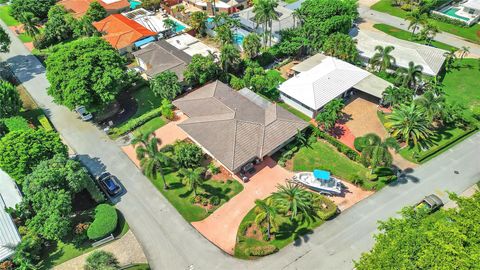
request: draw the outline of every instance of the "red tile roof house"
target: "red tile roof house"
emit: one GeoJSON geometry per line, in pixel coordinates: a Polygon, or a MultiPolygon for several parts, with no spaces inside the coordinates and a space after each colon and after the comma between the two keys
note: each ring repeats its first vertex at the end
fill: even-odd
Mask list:
{"type": "Polygon", "coordinates": [[[123,12],[129,10],[130,4],[128,0],[62,0],[57,3],[65,7],[66,10],[73,14],[74,17],[77,18],[82,17],[86,13],[88,9],[90,4],[95,1],[99,2],[106,10],[108,14],[114,14],[123,12]]]}
{"type": "Polygon", "coordinates": [[[134,47],[134,43],[141,40],[149,37],[153,37],[157,35],[157,33],[151,31],[135,21],[127,18],[120,14],[114,14],[98,22],[94,22],[93,25],[97,30],[103,34],[103,38],[108,42],[122,54],[133,51],[134,47]]]}

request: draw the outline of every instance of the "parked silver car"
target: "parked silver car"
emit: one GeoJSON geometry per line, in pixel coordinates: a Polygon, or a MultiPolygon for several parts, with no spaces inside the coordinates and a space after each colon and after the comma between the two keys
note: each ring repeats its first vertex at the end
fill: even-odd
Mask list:
{"type": "Polygon", "coordinates": [[[79,106],[75,108],[75,110],[80,116],[83,121],[89,121],[93,119],[93,115],[89,112],[87,110],[85,107],[86,106],[79,106]]]}

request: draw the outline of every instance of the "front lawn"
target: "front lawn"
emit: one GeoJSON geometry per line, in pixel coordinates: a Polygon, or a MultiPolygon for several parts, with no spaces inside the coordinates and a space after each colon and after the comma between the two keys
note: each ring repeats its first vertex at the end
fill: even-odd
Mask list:
{"type": "Polygon", "coordinates": [[[317,217],[313,217],[311,221],[307,219],[303,220],[297,217],[292,219],[278,212],[275,222],[278,226],[278,230],[272,233],[272,238],[269,242],[265,238],[265,225],[261,226],[256,223],[255,220],[257,213],[256,206],[248,212],[248,213],[243,219],[239,227],[237,234],[237,241],[234,252],[234,256],[243,259],[251,259],[256,257],[249,254],[251,249],[260,247],[275,246],[278,250],[293,242],[299,244],[304,241],[306,242],[308,238],[308,234],[312,234],[314,229],[319,226],[336,213],[337,206],[327,198],[313,192],[312,195],[318,198],[321,205],[319,212],[322,212],[317,217]]]}
{"type": "MultiPolygon", "coordinates": [[[[476,43],[480,43],[480,24],[475,24],[470,27],[462,27],[432,19],[428,20],[438,26],[441,31],[456,35],[464,38],[472,42],[476,43]]],[[[393,7],[391,4],[391,0],[381,0],[373,5],[371,9],[381,12],[388,13],[388,14],[402,18],[406,17],[408,12],[403,10],[398,7],[393,7]]]]}
{"type": "Polygon", "coordinates": [[[163,189],[163,183],[160,177],[152,182],[155,186],[188,222],[193,222],[202,220],[207,217],[223,204],[239,193],[243,190],[243,185],[235,180],[220,181],[216,180],[207,180],[198,188],[197,193],[206,193],[212,196],[218,196],[220,199],[220,204],[209,209],[208,210],[198,204],[193,204],[194,195],[192,191],[178,178],[176,171],[165,176],[167,182],[170,188],[166,190],[163,189]]]}
{"type": "MultiPolygon", "coordinates": [[[[374,28],[399,39],[405,40],[425,45],[425,41],[415,39],[410,32],[391,26],[384,24],[374,24],[373,26],[374,28]]],[[[449,51],[453,49],[454,50],[458,49],[457,48],[444,43],[433,40],[431,43],[431,46],[441,49],[449,51]]]]}
{"type": "MultiPolygon", "coordinates": [[[[309,146],[301,148],[293,157],[293,171],[312,171],[315,169],[320,169],[330,171],[333,175],[338,177],[343,180],[351,182],[354,178],[357,175],[366,180],[369,172],[370,171],[362,165],[351,160],[342,154],[338,152],[331,146],[327,143],[323,141],[317,141],[309,146]]],[[[371,181],[364,181],[363,187],[369,189],[370,189],[377,184],[371,181]]]]}
{"type": "Polygon", "coordinates": [[[473,114],[480,114],[480,88],[478,84],[480,76],[480,62],[476,59],[464,59],[455,61],[455,67],[448,71],[445,75],[442,82],[446,95],[447,102],[452,103],[457,102],[463,105],[473,114]]]}
{"type": "Polygon", "coordinates": [[[133,131],[133,135],[138,138],[143,136],[146,134],[150,134],[165,125],[168,122],[162,117],[157,117],[151,120],[150,120],[135,130],[133,131]]]}
{"type": "Polygon", "coordinates": [[[160,107],[161,103],[161,98],[156,96],[155,95],[151,90],[148,85],[132,93],[133,98],[137,104],[137,109],[135,113],[131,118],[131,119],[136,118],[154,109],[156,109],[160,107]]]}
{"type": "Polygon", "coordinates": [[[7,6],[1,6],[0,9],[0,19],[8,26],[15,26],[20,25],[20,22],[19,22],[14,18],[10,15],[9,10],[10,12],[10,6],[6,5],[7,6]]]}

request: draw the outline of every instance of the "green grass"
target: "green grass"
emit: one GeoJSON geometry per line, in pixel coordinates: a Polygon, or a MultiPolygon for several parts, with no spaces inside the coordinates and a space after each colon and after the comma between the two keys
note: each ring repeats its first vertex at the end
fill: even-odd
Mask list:
{"type": "MultiPolygon", "coordinates": [[[[472,42],[480,44],[480,24],[475,24],[470,27],[462,27],[432,19],[428,20],[438,26],[441,31],[456,35],[464,38],[472,42]]],[[[371,9],[381,12],[387,13],[391,15],[399,17],[404,18],[406,17],[408,12],[403,10],[398,7],[391,6],[391,0],[381,0],[373,5],[371,9]]]]}
{"type": "Polygon", "coordinates": [[[437,156],[464,139],[468,137],[472,130],[464,130],[459,128],[453,127],[445,127],[434,131],[436,132],[434,134],[430,139],[431,146],[427,150],[422,150],[420,146],[410,147],[406,147],[400,150],[399,152],[401,156],[410,161],[418,163],[423,163],[437,156]]]}
{"type": "Polygon", "coordinates": [[[138,104],[138,108],[136,112],[131,118],[132,119],[138,117],[151,110],[160,107],[161,103],[161,98],[155,96],[148,86],[146,86],[133,93],[133,97],[137,103],[138,104]]]}
{"type": "Polygon", "coordinates": [[[42,109],[34,109],[32,110],[28,110],[20,112],[19,115],[25,118],[28,122],[32,124],[36,127],[40,127],[41,125],[38,119],[39,116],[44,115],[44,113],[42,109]]]}
{"type": "MultiPolygon", "coordinates": [[[[280,250],[289,244],[295,241],[301,243],[304,239],[308,239],[308,234],[313,234],[313,229],[324,223],[325,221],[318,217],[313,218],[311,222],[297,218],[290,219],[292,218],[281,213],[278,214],[275,220],[278,226],[278,231],[273,233],[272,234],[272,239],[268,242],[262,239],[260,240],[252,238],[246,237],[243,230],[247,227],[248,224],[254,224],[256,215],[255,207],[253,207],[243,219],[239,227],[239,231],[237,233],[237,242],[235,246],[234,255],[235,257],[243,259],[253,259],[246,252],[247,248],[258,246],[274,245],[280,250]],[[307,235],[305,238],[301,236],[307,235]]],[[[332,215],[335,211],[336,207],[333,202],[330,201],[325,204],[335,208],[330,208],[327,210],[319,210],[325,212],[329,211],[332,215]]],[[[322,201],[329,200],[328,199],[318,194],[314,194],[314,196],[318,196],[323,198],[322,201]]]]}
{"type": "Polygon", "coordinates": [[[480,76],[480,61],[476,59],[465,59],[461,60],[457,60],[454,69],[449,70],[445,75],[442,82],[446,95],[447,102],[451,103],[456,102],[465,106],[471,114],[480,114],[480,88],[478,84],[480,76]]]}
{"type": "Polygon", "coordinates": [[[152,182],[155,186],[169,201],[188,222],[193,222],[202,220],[209,216],[214,210],[243,190],[243,185],[233,179],[231,183],[225,183],[213,180],[206,180],[197,191],[198,194],[205,192],[217,196],[221,199],[221,203],[213,209],[207,211],[203,208],[192,203],[191,200],[194,196],[193,192],[190,191],[188,187],[183,184],[176,173],[170,173],[165,176],[167,182],[170,187],[168,190],[164,190],[162,181],[160,177],[152,182]]]}
{"type": "Polygon", "coordinates": [[[24,43],[33,42],[33,38],[25,33],[23,33],[19,35],[18,38],[24,43]]]}
{"type": "Polygon", "coordinates": [[[284,0],[285,3],[289,4],[297,2],[299,0],[284,0]]]}
{"type": "MultiPolygon", "coordinates": [[[[351,160],[342,154],[338,152],[329,144],[323,141],[317,141],[309,146],[301,148],[295,155],[293,159],[293,171],[312,171],[315,169],[321,169],[329,171],[335,176],[347,181],[352,181],[352,180],[356,174],[364,178],[367,178],[369,171],[362,165],[351,160]]],[[[363,187],[369,189],[374,185],[377,183],[365,181],[363,187]]]]}
{"type": "Polygon", "coordinates": [[[295,115],[301,119],[307,122],[308,122],[312,119],[311,118],[299,111],[294,108],[283,102],[278,102],[277,104],[288,111],[295,115]]]}
{"type": "Polygon", "coordinates": [[[133,131],[133,135],[136,137],[141,137],[146,134],[151,134],[151,133],[165,125],[167,122],[161,117],[157,117],[147,122],[146,123],[135,130],[133,131]]]}
{"type": "MultiPolygon", "coordinates": [[[[415,39],[410,32],[391,26],[384,24],[374,24],[373,27],[385,33],[395,37],[399,39],[405,40],[425,45],[425,41],[415,39]]],[[[450,50],[456,50],[457,48],[444,43],[433,40],[430,45],[433,46],[437,48],[449,51],[450,50]]]]}
{"type": "Polygon", "coordinates": [[[10,8],[10,6],[3,6],[1,7],[0,8],[0,19],[5,22],[6,25],[9,26],[15,26],[20,24],[20,22],[19,22],[9,14],[10,8]]]}

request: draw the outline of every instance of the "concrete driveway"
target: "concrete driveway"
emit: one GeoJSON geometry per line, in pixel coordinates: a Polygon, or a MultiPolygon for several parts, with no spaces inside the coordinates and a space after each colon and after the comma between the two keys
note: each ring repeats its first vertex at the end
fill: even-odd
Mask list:
{"type": "Polygon", "coordinates": [[[276,162],[270,158],[266,158],[262,163],[256,166],[257,172],[251,177],[249,182],[244,184],[244,190],[229,201],[223,205],[207,218],[199,222],[192,223],[192,225],[210,241],[229,254],[233,254],[236,241],[237,230],[241,222],[247,213],[254,207],[256,199],[264,199],[277,190],[276,186],[280,184],[285,184],[285,180],[292,177],[293,173],[276,164],[276,162]]]}
{"type": "MultiPolygon", "coordinates": [[[[154,132],[155,136],[159,139],[160,146],[162,147],[166,145],[171,144],[178,140],[183,140],[187,138],[187,134],[181,130],[178,126],[178,124],[186,120],[188,117],[184,114],[178,111],[175,112],[176,117],[175,120],[168,123],[154,132]]],[[[136,156],[135,146],[131,145],[121,147],[125,153],[134,163],[138,167],[140,167],[140,163],[136,156]]]]}

